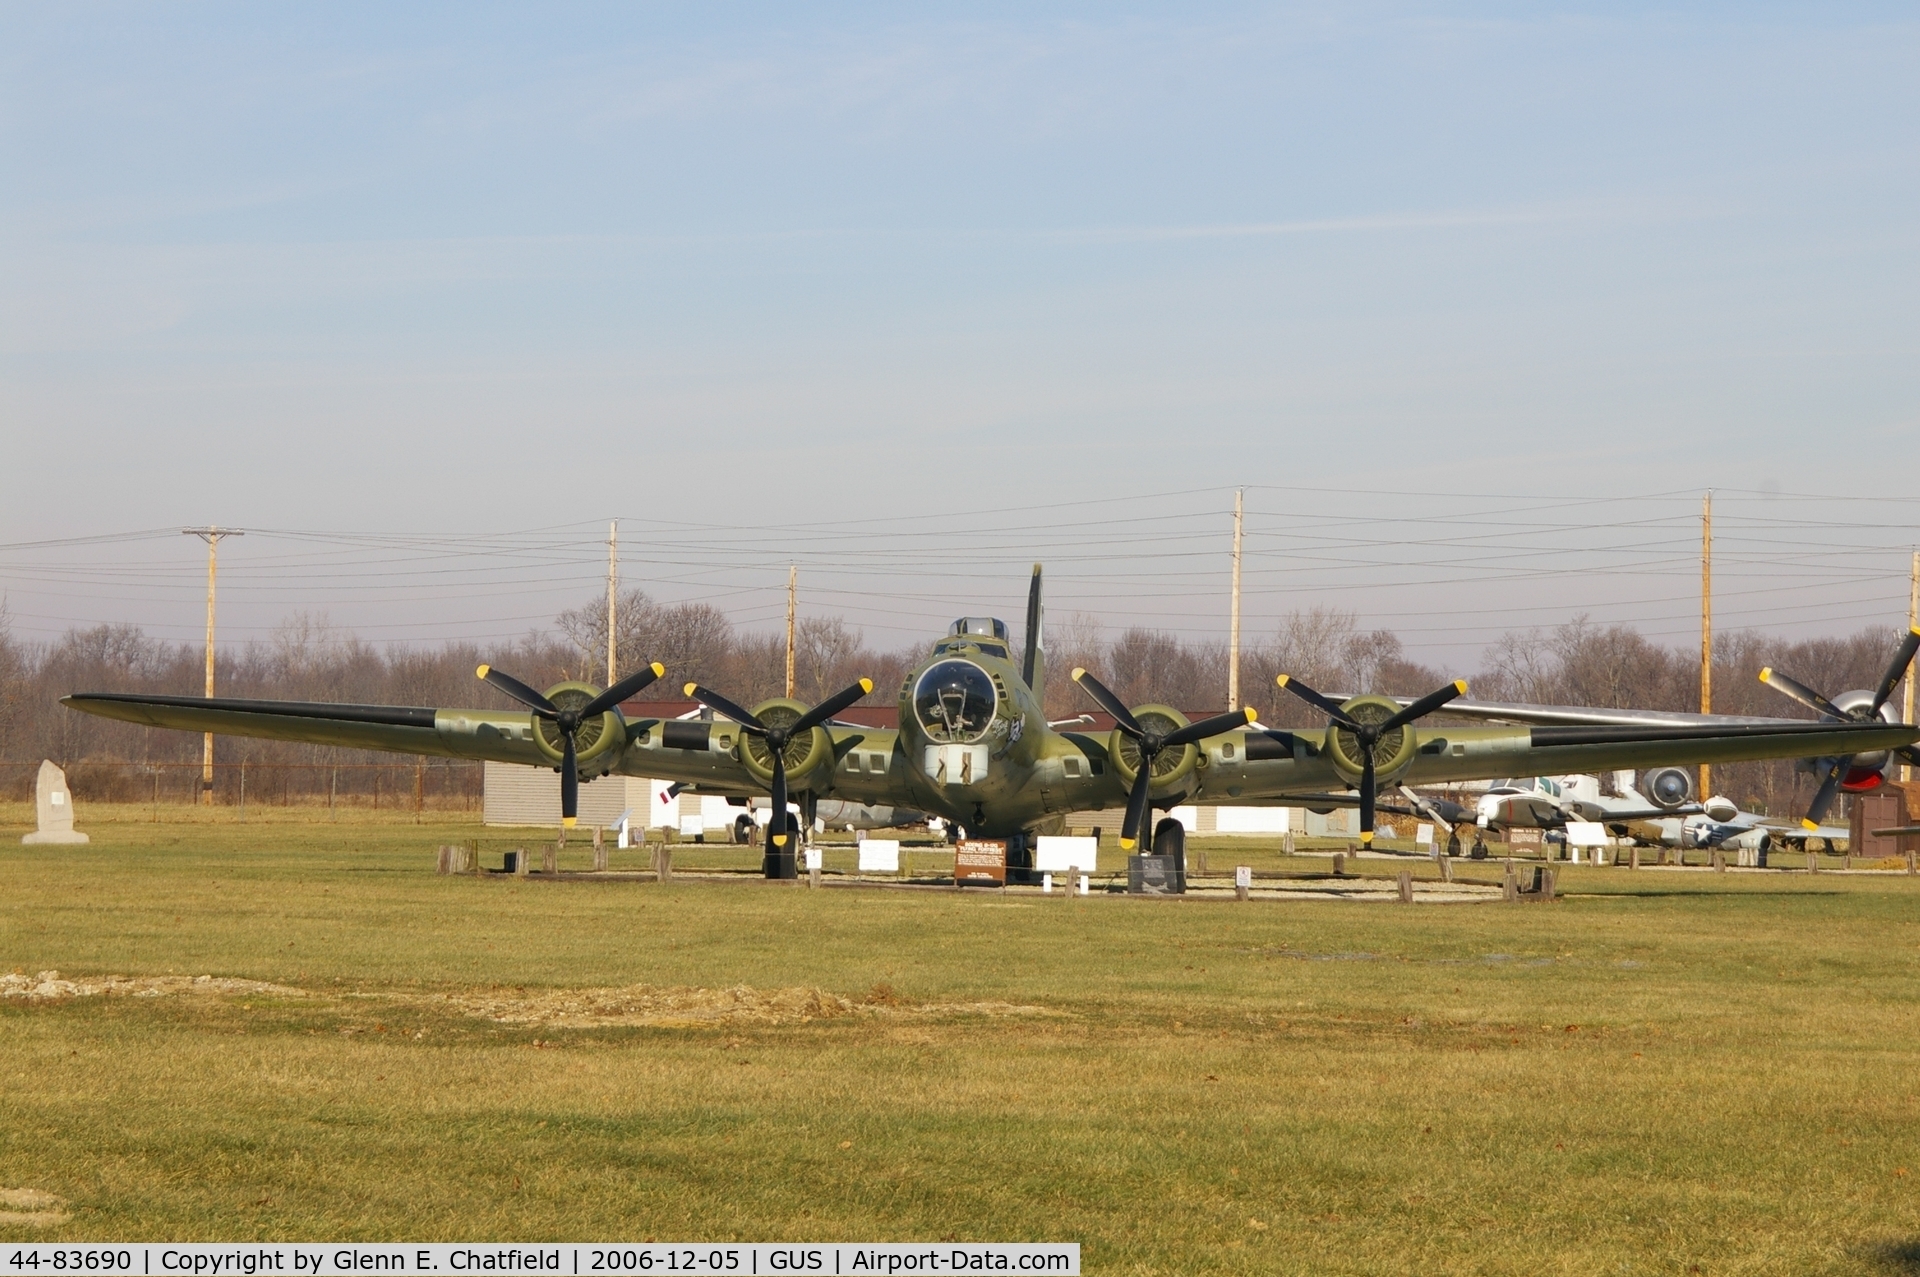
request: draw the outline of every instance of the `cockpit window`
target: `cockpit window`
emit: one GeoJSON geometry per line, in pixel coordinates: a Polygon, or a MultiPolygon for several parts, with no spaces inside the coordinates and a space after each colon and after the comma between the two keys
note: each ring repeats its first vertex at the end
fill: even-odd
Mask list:
{"type": "Polygon", "coordinates": [[[979,740],[991,725],[997,705],[996,691],[988,674],[970,662],[956,659],[938,662],[923,673],[914,691],[914,712],[930,740],[939,743],[967,743],[979,740]]]}

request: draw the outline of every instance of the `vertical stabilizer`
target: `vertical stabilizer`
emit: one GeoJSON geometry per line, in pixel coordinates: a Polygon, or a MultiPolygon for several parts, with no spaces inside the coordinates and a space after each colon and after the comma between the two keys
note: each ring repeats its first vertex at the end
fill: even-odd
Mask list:
{"type": "Polygon", "coordinates": [[[1044,682],[1045,678],[1043,636],[1042,565],[1036,562],[1033,568],[1027,607],[1024,656],[1022,670],[1023,678],[1038,700],[1044,704],[1044,682]]]}

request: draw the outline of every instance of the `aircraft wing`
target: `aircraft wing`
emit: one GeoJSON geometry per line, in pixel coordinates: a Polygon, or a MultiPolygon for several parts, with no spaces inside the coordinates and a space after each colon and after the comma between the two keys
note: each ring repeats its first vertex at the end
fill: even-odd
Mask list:
{"type": "MultiPolygon", "coordinates": [[[[1693,726],[1803,724],[1810,720],[1759,716],[1727,715],[1579,706],[1564,706],[1486,701],[1456,698],[1438,712],[1443,716],[1541,726],[1576,726],[1591,725],[1680,727],[1693,726]]],[[[1413,703],[1414,697],[1391,697],[1403,706],[1413,703]]]]}
{"type": "Polygon", "coordinates": [[[544,761],[532,743],[532,715],[524,711],[440,710],[431,708],[104,693],[78,693],[63,698],[61,704],[78,711],[147,726],[424,755],[540,764],[544,761]]]}
{"type": "MultiPolygon", "coordinates": [[[[1507,776],[1552,775],[1654,766],[1852,754],[1896,748],[1920,740],[1920,728],[1895,724],[1796,721],[1760,724],[1718,723],[1695,725],[1583,725],[1454,727],[1442,724],[1419,730],[1417,753],[1407,770],[1391,782],[1420,786],[1507,776]]],[[[1229,734],[1241,741],[1230,760],[1215,743],[1198,800],[1211,803],[1253,802],[1345,788],[1348,783],[1326,755],[1323,732],[1255,731],[1229,734]]]]}
{"type": "Polygon", "coordinates": [[[1407,776],[1407,784],[1425,784],[1495,775],[1548,775],[1679,764],[1732,762],[1771,758],[1840,755],[1894,749],[1920,739],[1920,728],[1896,724],[1811,722],[1802,720],[1759,724],[1537,726],[1520,729],[1434,727],[1422,735],[1424,743],[1407,776]]]}
{"type": "MultiPolygon", "coordinates": [[[[148,726],[407,754],[494,761],[554,768],[557,762],[535,745],[533,714],[517,710],[455,709],[104,693],[77,693],[61,700],[73,710],[148,726]]],[[[611,772],[678,782],[698,792],[737,795],[766,792],[734,755],[735,726],[729,722],[700,723],[639,719],[626,721],[628,743],[620,758],[584,764],[585,777],[611,772]]],[[[832,793],[855,801],[911,806],[911,795],[891,773],[894,731],[835,725],[827,729],[845,766],[834,771],[832,793]],[[857,748],[861,767],[857,772],[846,755],[857,748]]]]}

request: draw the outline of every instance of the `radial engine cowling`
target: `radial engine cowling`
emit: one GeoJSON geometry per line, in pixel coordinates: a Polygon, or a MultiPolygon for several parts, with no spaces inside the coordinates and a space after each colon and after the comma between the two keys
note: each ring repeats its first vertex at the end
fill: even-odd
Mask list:
{"type": "MultiPolygon", "coordinates": [[[[1409,726],[1402,726],[1381,736],[1374,751],[1376,782],[1383,784],[1403,773],[1413,762],[1418,746],[1416,730],[1409,726]]],[[[1357,782],[1363,771],[1363,755],[1358,738],[1353,731],[1332,723],[1328,729],[1325,749],[1336,769],[1350,783],[1357,782]]],[[[1398,702],[1383,696],[1360,696],[1346,701],[1341,708],[1355,722],[1371,725],[1384,722],[1402,709],[1398,702]]]]}
{"type": "MultiPolygon", "coordinates": [[[[582,721],[576,733],[576,766],[583,775],[605,774],[618,759],[627,741],[625,720],[616,708],[593,719],[582,721]]],[[[570,681],[558,684],[546,690],[545,695],[555,706],[563,710],[581,708],[601,692],[601,688],[587,683],[570,681]]],[[[563,741],[558,726],[552,721],[535,715],[532,742],[548,763],[557,768],[562,762],[563,741]]]]}
{"type": "MultiPolygon", "coordinates": [[[[789,740],[785,746],[784,761],[789,791],[795,792],[813,788],[817,781],[813,774],[817,771],[830,772],[834,762],[831,736],[823,726],[789,740]]],[[[739,756],[744,767],[761,786],[770,787],[772,782],[772,757],[766,740],[758,735],[741,732],[739,756]]],[[[774,698],[752,707],[752,713],[769,728],[785,727],[796,722],[812,707],[792,699],[774,698]]]]}
{"type": "Polygon", "coordinates": [[[1647,799],[1655,806],[1664,810],[1672,810],[1687,804],[1694,797],[1694,784],[1691,771],[1678,767],[1664,767],[1648,771],[1643,778],[1642,790],[1647,799]]]}
{"type": "MultiPolygon", "coordinates": [[[[1200,754],[1196,745],[1189,744],[1178,749],[1163,749],[1154,759],[1151,790],[1163,792],[1192,774],[1200,754]]],[[[1111,734],[1108,744],[1109,758],[1123,785],[1130,789],[1138,775],[1141,753],[1137,739],[1116,728],[1111,734]]],[[[1169,733],[1189,724],[1189,719],[1178,710],[1159,704],[1147,704],[1131,710],[1136,720],[1150,732],[1169,733]]]]}

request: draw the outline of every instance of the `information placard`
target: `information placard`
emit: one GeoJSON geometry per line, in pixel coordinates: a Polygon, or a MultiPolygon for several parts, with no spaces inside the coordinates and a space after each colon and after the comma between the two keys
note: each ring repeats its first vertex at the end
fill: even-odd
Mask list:
{"type": "Polygon", "coordinates": [[[1006,875],[1007,843],[1003,840],[963,839],[956,844],[954,879],[958,885],[1005,885],[1006,875]]]}

